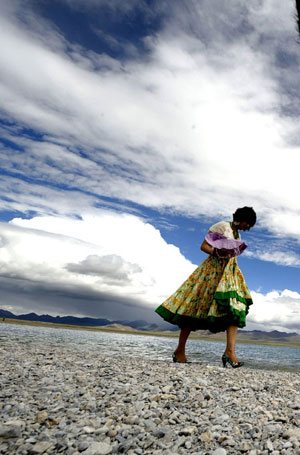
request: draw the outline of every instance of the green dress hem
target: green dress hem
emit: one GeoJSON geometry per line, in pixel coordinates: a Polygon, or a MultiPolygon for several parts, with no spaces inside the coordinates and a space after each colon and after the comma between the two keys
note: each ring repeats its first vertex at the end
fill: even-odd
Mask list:
{"type": "Polygon", "coordinates": [[[170,323],[176,325],[180,328],[186,327],[190,327],[192,331],[203,330],[208,330],[213,333],[225,331],[230,325],[242,328],[246,327],[246,317],[249,311],[249,306],[253,304],[252,299],[240,297],[236,291],[231,291],[227,292],[216,292],[214,299],[220,311],[227,313],[219,317],[209,316],[204,319],[173,313],[163,305],[161,305],[154,311],[158,314],[165,320],[170,323]],[[236,310],[230,303],[230,299],[235,299],[240,302],[245,304],[245,311],[236,310]]]}

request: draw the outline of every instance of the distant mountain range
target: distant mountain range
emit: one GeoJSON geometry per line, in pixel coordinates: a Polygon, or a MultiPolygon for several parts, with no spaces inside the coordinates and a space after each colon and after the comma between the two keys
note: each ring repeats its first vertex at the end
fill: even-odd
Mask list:
{"type": "MultiPolygon", "coordinates": [[[[13,319],[25,321],[60,324],[87,327],[107,327],[107,329],[125,330],[130,329],[141,331],[162,332],[167,331],[172,332],[179,331],[178,327],[167,324],[158,325],[154,323],[150,323],[143,320],[137,320],[133,321],[121,320],[112,321],[107,319],[97,318],[66,316],[62,316],[38,315],[35,313],[16,315],[9,311],[0,309],[0,319],[13,319]]],[[[246,341],[268,341],[284,343],[291,343],[300,344],[300,334],[294,332],[290,333],[277,331],[271,331],[269,332],[257,330],[249,331],[243,330],[239,330],[239,339],[246,341]]],[[[208,331],[201,331],[201,336],[209,338],[223,338],[225,333],[213,334],[208,331]]]]}
{"type": "MultiPolygon", "coordinates": [[[[241,342],[269,343],[281,345],[292,345],[296,347],[300,346],[300,334],[293,332],[283,332],[275,330],[269,332],[257,330],[249,331],[243,329],[238,331],[238,341],[241,342]]],[[[207,331],[202,334],[208,339],[220,340],[220,341],[224,339],[224,333],[213,334],[207,331]]]]}
{"type": "MultiPolygon", "coordinates": [[[[34,321],[39,322],[69,325],[88,327],[120,326],[126,326],[137,330],[150,331],[162,331],[167,330],[167,325],[161,326],[154,323],[149,323],[143,320],[139,320],[131,321],[123,320],[111,321],[107,319],[83,317],[82,318],[71,316],[61,316],[39,315],[35,313],[16,315],[9,311],[0,309],[0,319],[6,318],[27,321],[34,321]]],[[[174,331],[178,330],[178,326],[170,326],[169,330],[174,331]]]]}
{"type": "Polygon", "coordinates": [[[254,340],[256,336],[260,340],[262,336],[266,338],[277,338],[277,339],[290,337],[299,336],[300,336],[299,334],[295,332],[291,332],[287,333],[288,332],[281,332],[276,330],[268,332],[257,330],[249,331],[243,330],[239,333],[246,334],[252,335],[251,336],[254,340]]]}

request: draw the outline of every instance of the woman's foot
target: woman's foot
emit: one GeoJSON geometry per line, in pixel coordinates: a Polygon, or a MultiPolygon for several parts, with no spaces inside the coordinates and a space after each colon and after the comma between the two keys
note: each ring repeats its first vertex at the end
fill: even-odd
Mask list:
{"type": "Polygon", "coordinates": [[[172,354],[173,362],[182,363],[187,363],[187,359],[184,353],[183,353],[176,351],[172,354]]]}
{"type": "Polygon", "coordinates": [[[226,349],[224,353],[224,355],[225,353],[228,358],[229,356],[229,358],[232,362],[236,362],[237,364],[238,360],[236,356],[235,352],[229,351],[231,350],[226,349]]]}
{"type": "Polygon", "coordinates": [[[236,356],[233,357],[236,359],[235,361],[230,358],[226,353],[226,351],[225,351],[222,357],[222,362],[225,369],[227,365],[227,361],[233,368],[238,368],[243,366],[244,364],[244,362],[241,362],[237,361],[236,356]]]}

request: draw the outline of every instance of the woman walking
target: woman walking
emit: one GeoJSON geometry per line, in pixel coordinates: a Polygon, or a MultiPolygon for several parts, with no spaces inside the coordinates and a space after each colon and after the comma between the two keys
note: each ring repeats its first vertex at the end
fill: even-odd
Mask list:
{"type": "Polygon", "coordinates": [[[202,329],[215,333],[223,331],[227,332],[227,342],[225,351],[222,357],[224,368],[228,363],[234,368],[242,366],[244,362],[239,362],[235,353],[235,346],[238,328],[243,328],[246,324],[246,316],[252,301],[250,293],[237,263],[236,256],[240,254],[247,246],[241,239],[239,231],[248,231],[256,224],[256,214],[252,207],[237,208],[232,222],[221,221],[211,226],[201,246],[201,250],[210,256],[204,261],[181,286],[177,291],[155,310],[159,315],[172,324],[178,325],[181,329],[178,345],[173,355],[173,362],[187,362],[185,351],[185,346],[191,331],[202,329]]]}

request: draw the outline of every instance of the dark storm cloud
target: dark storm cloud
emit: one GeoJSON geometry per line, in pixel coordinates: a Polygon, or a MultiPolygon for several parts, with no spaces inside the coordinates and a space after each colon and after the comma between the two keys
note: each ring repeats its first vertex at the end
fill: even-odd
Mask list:
{"type": "Polygon", "coordinates": [[[88,286],[61,285],[57,283],[35,283],[37,282],[22,279],[2,276],[0,279],[1,295],[0,300],[0,307],[13,308],[12,312],[21,313],[35,312],[39,314],[64,315],[70,315],[94,317],[99,318],[106,318],[112,320],[132,320],[143,319],[150,322],[159,321],[158,317],[154,312],[155,306],[145,305],[143,301],[135,298],[127,298],[107,292],[98,292],[94,291],[88,286]]]}

